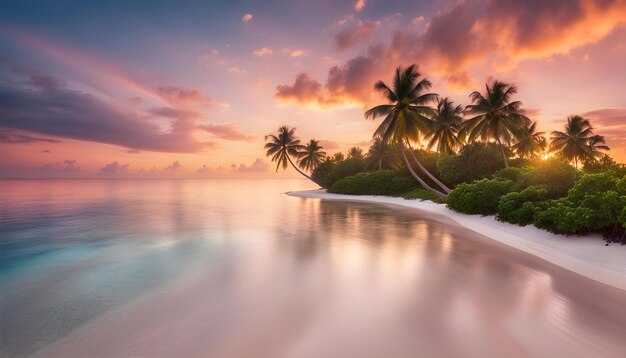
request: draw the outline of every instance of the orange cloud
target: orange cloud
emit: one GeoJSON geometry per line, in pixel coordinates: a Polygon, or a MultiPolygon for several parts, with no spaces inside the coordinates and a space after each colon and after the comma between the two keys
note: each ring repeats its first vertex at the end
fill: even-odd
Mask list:
{"type": "Polygon", "coordinates": [[[353,7],[354,7],[355,11],[359,12],[360,11],[365,7],[367,0],[357,0],[353,7]]]}
{"type": "Polygon", "coordinates": [[[427,60],[426,64],[434,74],[443,76],[452,74],[453,81],[459,71],[465,71],[473,65],[487,64],[500,71],[507,71],[523,60],[548,57],[558,54],[565,54],[576,48],[599,41],[619,25],[626,23],[626,0],[574,0],[570,1],[550,0],[530,2],[522,2],[514,0],[502,0],[496,1],[477,0],[460,2],[447,11],[440,13],[432,18],[425,32],[421,34],[404,31],[395,33],[392,47],[404,58],[419,56],[427,60]]]}
{"type": "MultiPolygon", "coordinates": [[[[433,17],[422,31],[404,30],[394,32],[388,45],[371,45],[365,52],[329,69],[327,81],[323,84],[311,79],[296,81],[293,86],[279,86],[276,99],[288,98],[304,103],[316,102],[323,105],[351,102],[366,105],[373,99],[372,85],[377,80],[387,78],[396,65],[419,62],[427,74],[445,79],[451,90],[465,90],[475,87],[476,81],[470,74],[471,67],[487,65],[496,70],[506,71],[519,62],[531,58],[544,58],[552,55],[566,53],[578,47],[598,41],[609,34],[618,25],[626,23],[626,0],[550,0],[527,2],[512,0],[466,0],[458,3],[433,17]]],[[[377,22],[366,23],[350,15],[335,23],[342,29],[333,36],[338,49],[350,48],[359,42],[368,40],[377,22]]]]}
{"type": "Polygon", "coordinates": [[[253,19],[253,15],[249,13],[247,13],[243,15],[242,20],[244,23],[247,22],[251,21],[253,19]]]}

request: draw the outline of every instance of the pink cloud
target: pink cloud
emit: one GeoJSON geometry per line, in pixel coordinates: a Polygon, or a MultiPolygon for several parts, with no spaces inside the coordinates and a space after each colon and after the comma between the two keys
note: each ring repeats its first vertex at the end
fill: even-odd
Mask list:
{"type": "Polygon", "coordinates": [[[229,140],[234,141],[245,141],[249,142],[254,140],[256,137],[242,133],[238,125],[231,123],[227,123],[225,124],[212,124],[200,125],[197,127],[221,139],[229,140]]]}
{"type": "Polygon", "coordinates": [[[370,39],[374,31],[381,23],[377,21],[363,21],[357,18],[351,16],[339,22],[342,28],[339,31],[335,33],[334,38],[336,48],[341,51],[349,49],[360,43],[370,39]]]}

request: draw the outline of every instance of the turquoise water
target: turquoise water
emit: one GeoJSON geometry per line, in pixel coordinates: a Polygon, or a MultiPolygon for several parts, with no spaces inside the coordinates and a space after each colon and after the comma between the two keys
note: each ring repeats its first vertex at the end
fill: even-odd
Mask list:
{"type": "Polygon", "coordinates": [[[471,356],[515,356],[540,355],[575,356],[625,356],[626,294],[481,237],[440,218],[413,211],[382,206],[287,197],[282,192],[316,187],[304,180],[4,180],[0,182],[0,302],[1,356],[115,357],[134,356],[288,357],[471,356]]]}

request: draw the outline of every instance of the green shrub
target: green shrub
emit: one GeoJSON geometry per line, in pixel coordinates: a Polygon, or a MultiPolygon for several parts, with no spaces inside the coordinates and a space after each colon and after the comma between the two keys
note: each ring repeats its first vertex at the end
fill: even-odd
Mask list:
{"type": "Polygon", "coordinates": [[[526,182],[519,184],[528,186],[531,185],[547,185],[548,195],[551,198],[557,198],[565,196],[574,185],[576,180],[576,171],[574,167],[557,158],[539,162],[536,167],[523,178],[521,180],[526,182]]]}
{"type": "Polygon", "coordinates": [[[536,226],[553,232],[567,234],[582,234],[590,232],[601,232],[607,240],[617,239],[625,234],[626,209],[626,178],[619,178],[619,174],[610,171],[601,173],[583,175],[565,197],[557,200],[550,200],[535,207],[533,222],[536,226]]]}
{"type": "Polygon", "coordinates": [[[520,168],[516,167],[511,167],[503,169],[496,172],[493,176],[494,179],[511,180],[515,182],[521,181],[521,180],[535,169],[532,167],[524,167],[520,168]]]}
{"type": "Polygon", "coordinates": [[[440,198],[435,194],[425,189],[421,188],[417,188],[412,190],[401,195],[403,198],[408,199],[430,200],[431,201],[440,203],[445,201],[445,199],[440,198]]]}
{"type": "Polygon", "coordinates": [[[324,162],[313,171],[312,178],[316,183],[325,188],[330,188],[334,183],[343,178],[360,173],[365,171],[365,159],[361,158],[352,158],[341,161],[329,160],[324,162]]]}
{"type": "Polygon", "coordinates": [[[458,155],[446,156],[441,157],[437,162],[437,170],[441,180],[445,183],[453,186],[462,183],[467,183],[479,179],[490,177],[498,170],[504,167],[504,163],[499,149],[497,145],[492,143],[486,143],[476,142],[462,147],[458,155]]]}
{"type": "Polygon", "coordinates": [[[587,194],[582,201],[580,207],[585,208],[589,210],[589,229],[597,231],[601,231],[610,227],[610,226],[620,224],[619,219],[622,211],[626,206],[626,196],[620,196],[616,191],[607,191],[607,192],[591,194],[587,194]]]}
{"type": "Polygon", "coordinates": [[[491,180],[487,179],[483,179],[469,184],[467,183],[460,184],[447,196],[447,206],[453,210],[464,213],[471,214],[478,214],[487,215],[497,213],[499,201],[501,196],[509,192],[514,183],[509,180],[501,180],[497,179],[491,180]]]}
{"type": "Polygon", "coordinates": [[[534,221],[534,225],[552,232],[566,234],[572,234],[581,233],[585,227],[589,227],[589,223],[590,210],[586,208],[571,206],[567,200],[562,199],[548,201],[546,206],[541,210],[535,211],[534,221]]]}
{"type": "Polygon", "coordinates": [[[497,216],[498,220],[520,225],[524,226],[532,223],[535,211],[535,204],[533,203],[546,200],[548,191],[545,187],[531,186],[519,192],[513,192],[503,195],[500,199],[498,206],[498,212],[497,216]]]}
{"type": "Polygon", "coordinates": [[[391,170],[385,170],[369,173],[361,173],[343,178],[334,183],[330,188],[329,192],[334,193],[356,195],[399,195],[415,187],[417,184],[414,179],[410,177],[398,176],[396,172],[391,170]]]}
{"type": "Polygon", "coordinates": [[[626,195],[625,186],[623,182],[624,178],[619,178],[614,171],[605,172],[594,174],[586,174],[581,177],[573,188],[569,191],[568,196],[574,203],[580,203],[587,194],[592,194],[614,190],[618,191],[618,194],[622,195],[626,195]]]}

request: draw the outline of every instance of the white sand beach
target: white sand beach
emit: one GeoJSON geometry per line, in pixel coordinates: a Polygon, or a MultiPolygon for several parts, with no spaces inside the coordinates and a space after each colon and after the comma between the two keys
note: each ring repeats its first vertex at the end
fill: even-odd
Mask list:
{"type": "Polygon", "coordinates": [[[327,193],[325,189],[286,192],[287,195],[298,197],[331,200],[353,201],[402,206],[411,208],[426,212],[442,215],[475,232],[504,244],[534,255],[549,262],[589,278],[626,291],[626,245],[612,244],[607,247],[600,236],[567,236],[553,234],[530,225],[523,227],[497,221],[494,216],[467,215],[455,212],[447,208],[444,204],[440,204],[429,201],[411,200],[396,197],[376,196],[358,196],[327,193]]]}

